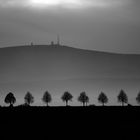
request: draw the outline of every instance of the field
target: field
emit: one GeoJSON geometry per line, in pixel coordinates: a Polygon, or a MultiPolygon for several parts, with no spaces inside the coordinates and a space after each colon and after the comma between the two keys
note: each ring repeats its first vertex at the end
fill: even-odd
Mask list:
{"type": "Polygon", "coordinates": [[[106,107],[97,106],[77,107],[73,107],[67,106],[69,107],[12,107],[14,108],[6,107],[1,107],[0,112],[1,126],[12,127],[8,130],[12,129],[16,132],[18,131],[23,134],[21,135],[25,136],[26,132],[30,136],[49,137],[55,138],[57,136],[58,139],[63,138],[69,138],[73,139],[73,137],[77,138],[82,137],[88,139],[98,137],[103,138],[107,137],[113,139],[111,138],[123,139],[127,136],[131,136],[133,138],[139,134],[140,115],[140,108],[135,106],[131,107],[127,106],[123,107],[114,106],[110,107],[104,106],[106,107]],[[34,133],[29,132],[32,130],[34,133]],[[113,137],[112,136],[113,133],[113,137]]]}

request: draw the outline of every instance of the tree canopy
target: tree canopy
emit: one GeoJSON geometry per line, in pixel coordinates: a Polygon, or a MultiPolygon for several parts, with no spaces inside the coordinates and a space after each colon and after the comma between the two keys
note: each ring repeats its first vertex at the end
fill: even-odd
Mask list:
{"type": "Polygon", "coordinates": [[[78,96],[78,101],[84,104],[83,105],[84,107],[86,103],[87,104],[89,102],[89,98],[86,94],[86,92],[81,92],[79,98],[78,96]]]}
{"type": "Polygon", "coordinates": [[[104,107],[104,103],[105,105],[108,101],[108,99],[106,95],[104,94],[106,93],[101,92],[98,98],[99,103],[102,103],[104,107]]]}
{"type": "Polygon", "coordinates": [[[16,98],[15,98],[13,93],[10,92],[10,94],[9,92],[5,98],[5,103],[10,104],[10,106],[14,106],[12,105],[16,102],[16,98]]]}
{"type": "Polygon", "coordinates": [[[72,94],[67,91],[65,92],[64,93],[61,98],[62,100],[62,101],[66,102],[66,106],[68,106],[68,101],[72,101],[73,96],[72,95],[72,94]]]}
{"type": "Polygon", "coordinates": [[[124,106],[124,103],[128,103],[128,99],[127,94],[123,91],[125,90],[121,90],[118,96],[118,102],[122,103],[122,106],[124,106]]]}
{"type": "Polygon", "coordinates": [[[140,92],[139,92],[136,98],[137,103],[140,105],[140,92]]]}
{"type": "Polygon", "coordinates": [[[26,104],[29,105],[33,103],[34,102],[34,98],[30,92],[27,92],[27,93],[24,98],[26,104]]]}
{"type": "Polygon", "coordinates": [[[48,105],[52,100],[51,94],[47,91],[46,91],[43,96],[42,100],[48,107],[48,105]]]}

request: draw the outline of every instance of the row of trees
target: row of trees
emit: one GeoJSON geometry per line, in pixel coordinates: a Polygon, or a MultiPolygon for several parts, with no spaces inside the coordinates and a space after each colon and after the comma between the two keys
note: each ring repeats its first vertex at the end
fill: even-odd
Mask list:
{"type": "MultiPolygon", "coordinates": [[[[124,106],[124,104],[128,104],[128,97],[126,93],[125,93],[122,89],[117,97],[118,101],[118,102],[122,103],[122,106],[124,106]]],[[[13,105],[16,101],[16,99],[13,93],[9,92],[5,98],[4,102],[11,105],[9,106],[13,106],[13,105]]],[[[77,100],[83,104],[83,106],[87,106],[88,102],[89,102],[89,98],[86,94],[86,92],[82,92],[77,99],[77,100]]],[[[34,98],[32,94],[29,92],[28,91],[24,98],[25,103],[23,104],[29,106],[34,102],[34,98]]],[[[61,98],[66,104],[67,107],[70,100],[71,102],[73,98],[72,94],[67,91],[65,92],[64,93],[61,98]]],[[[108,103],[108,98],[104,92],[101,92],[99,96],[98,97],[98,102],[102,104],[103,106],[108,103]]],[[[47,91],[46,91],[43,96],[42,101],[48,106],[49,104],[52,100],[51,94],[47,91]]],[[[136,98],[137,103],[140,104],[140,92],[139,92],[136,98]]]]}

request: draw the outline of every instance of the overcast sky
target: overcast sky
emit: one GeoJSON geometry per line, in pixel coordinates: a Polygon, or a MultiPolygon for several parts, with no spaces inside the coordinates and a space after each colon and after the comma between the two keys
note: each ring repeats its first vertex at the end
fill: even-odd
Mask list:
{"type": "Polygon", "coordinates": [[[57,34],[59,34],[61,38],[62,44],[68,45],[73,47],[77,47],[87,49],[91,49],[105,51],[109,51],[125,53],[140,53],[140,0],[0,0],[0,47],[16,45],[21,45],[28,44],[31,42],[38,44],[49,44],[53,39],[55,42],[57,34]]]}

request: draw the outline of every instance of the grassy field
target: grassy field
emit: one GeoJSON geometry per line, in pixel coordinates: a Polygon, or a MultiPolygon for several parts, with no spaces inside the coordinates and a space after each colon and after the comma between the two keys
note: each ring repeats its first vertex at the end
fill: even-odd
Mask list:
{"type": "Polygon", "coordinates": [[[15,107],[0,107],[0,111],[1,117],[4,116],[9,116],[14,115],[16,118],[16,113],[20,117],[26,116],[27,117],[29,116],[34,118],[38,117],[39,118],[46,118],[53,119],[58,118],[61,120],[64,118],[69,118],[75,120],[79,118],[83,118],[95,121],[96,120],[98,120],[105,123],[111,122],[116,123],[120,121],[122,121],[124,124],[129,123],[135,123],[138,121],[140,121],[140,107],[138,106],[123,106],[125,107],[117,106],[103,106],[105,107],[99,106],[90,106],[80,107],[70,106],[64,107],[66,106],[50,107],[43,107],[31,106],[27,107],[23,106],[15,107]]]}
{"type": "Polygon", "coordinates": [[[50,137],[50,133],[53,138],[56,134],[58,138],[59,139],[66,136],[66,137],[70,137],[72,140],[75,135],[78,137],[81,136],[87,139],[93,138],[98,137],[97,136],[102,138],[109,137],[112,139],[111,135],[114,134],[114,137],[119,139],[123,138],[123,140],[126,136],[131,135],[132,137],[137,135],[139,131],[140,117],[140,107],[136,106],[127,106],[123,107],[119,106],[104,106],[106,107],[98,106],[76,107],[69,107],[71,106],[65,107],[26,107],[22,106],[24,107],[1,107],[0,110],[0,117],[1,127],[6,126],[6,131],[8,127],[9,127],[15,131],[15,134],[18,130],[24,134],[29,133],[30,136],[34,135],[42,135],[46,137],[50,137]],[[32,129],[35,133],[31,134],[30,132],[32,129]]]}

